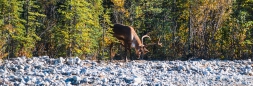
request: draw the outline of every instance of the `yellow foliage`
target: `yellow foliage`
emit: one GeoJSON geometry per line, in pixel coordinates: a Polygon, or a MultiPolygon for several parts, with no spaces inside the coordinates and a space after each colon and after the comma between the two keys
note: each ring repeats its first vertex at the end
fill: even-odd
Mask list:
{"type": "MultiPolygon", "coordinates": [[[[4,45],[7,43],[4,41],[0,41],[0,49],[1,47],[0,52],[0,59],[2,59],[8,55],[8,53],[5,53],[5,52],[4,48],[5,50],[4,45]]],[[[3,40],[2,38],[1,40],[3,40]]]]}
{"type": "Polygon", "coordinates": [[[105,36],[104,39],[105,45],[108,45],[112,43],[111,37],[105,36]]]}
{"type": "Polygon", "coordinates": [[[114,37],[113,37],[111,33],[113,33],[111,28],[107,30],[105,34],[104,41],[106,46],[111,44],[112,42],[116,42],[118,40],[114,37]]]}
{"type": "Polygon", "coordinates": [[[126,18],[127,17],[131,16],[130,15],[130,14],[127,10],[125,13],[126,18]]]}
{"type": "Polygon", "coordinates": [[[111,0],[115,6],[117,6],[121,8],[125,7],[124,6],[125,0],[111,0]]]}
{"type": "Polygon", "coordinates": [[[113,3],[117,11],[124,13],[125,13],[126,17],[127,16],[130,14],[126,12],[128,11],[126,10],[125,10],[124,6],[125,0],[111,0],[113,3]]]}
{"type": "Polygon", "coordinates": [[[10,33],[16,32],[15,31],[15,30],[11,24],[7,24],[3,26],[4,27],[0,29],[2,30],[6,30],[10,33]]]}

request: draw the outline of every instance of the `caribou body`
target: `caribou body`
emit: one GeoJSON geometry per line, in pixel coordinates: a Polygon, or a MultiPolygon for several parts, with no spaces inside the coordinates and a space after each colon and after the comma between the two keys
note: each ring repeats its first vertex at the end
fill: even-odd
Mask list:
{"type": "MultiPolygon", "coordinates": [[[[121,45],[123,45],[125,49],[125,61],[127,61],[127,50],[129,53],[131,61],[132,59],[133,61],[133,57],[131,55],[131,48],[134,48],[135,49],[135,53],[137,57],[137,59],[141,59],[140,58],[142,54],[147,54],[145,53],[149,52],[145,47],[145,45],[143,43],[143,38],[147,37],[149,38],[151,38],[147,35],[142,36],[142,40],[140,40],[140,39],[135,31],[133,27],[129,26],[127,26],[120,24],[114,24],[112,31],[113,29],[113,36],[117,38],[119,41],[120,39],[121,45]]],[[[113,42],[110,47],[110,54],[112,54],[112,52],[113,42]]],[[[111,55],[111,61],[112,59],[114,55],[111,55]]]]}

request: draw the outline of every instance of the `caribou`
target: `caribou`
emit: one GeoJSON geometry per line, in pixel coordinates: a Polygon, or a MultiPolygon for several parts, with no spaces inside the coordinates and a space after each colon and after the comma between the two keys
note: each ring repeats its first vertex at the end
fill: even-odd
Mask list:
{"type": "MultiPolygon", "coordinates": [[[[114,37],[115,37],[120,41],[122,46],[124,46],[125,52],[124,50],[125,54],[125,63],[127,60],[127,53],[128,55],[127,51],[129,52],[130,60],[133,60],[133,57],[131,55],[131,48],[134,48],[135,49],[135,53],[137,57],[137,59],[140,59],[141,56],[144,55],[149,52],[146,48],[146,45],[144,45],[143,40],[145,38],[149,38],[151,40],[150,36],[146,35],[142,36],[141,41],[140,39],[135,31],[133,27],[129,26],[127,26],[120,24],[114,24],[114,26],[112,28],[113,33],[112,33],[114,37]]],[[[112,62],[112,58],[115,56],[111,54],[113,53],[112,51],[113,43],[111,43],[110,48],[110,52],[111,56],[110,59],[112,62]]],[[[152,43],[154,44],[150,44],[148,45],[153,45],[157,43],[152,43]]],[[[158,43],[160,44],[159,41],[158,43]]]]}

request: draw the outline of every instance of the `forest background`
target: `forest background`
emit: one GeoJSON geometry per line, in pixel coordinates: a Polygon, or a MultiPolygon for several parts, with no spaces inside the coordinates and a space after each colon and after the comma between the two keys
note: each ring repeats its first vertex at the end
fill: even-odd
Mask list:
{"type": "MultiPolygon", "coordinates": [[[[76,56],[83,59],[91,57],[94,57],[98,59],[107,59],[109,56],[109,46],[111,42],[118,41],[110,35],[111,29],[110,27],[115,23],[120,23],[134,27],[139,37],[148,33],[152,40],[145,40],[145,43],[155,42],[159,40],[164,45],[161,47],[155,45],[147,48],[150,52],[145,56],[150,59],[170,60],[181,59],[188,59],[194,57],[206,59],[247,59],[253,57],[253,49],[252,45],[253,39],[253,0],[0,0],[0,59],[24,56],[28,57],[48,55],[53,58],[64,57],[72,57],[76,56]]],[[[118,45],[114,48],[118,53],[122,52],[118,45]]]]}

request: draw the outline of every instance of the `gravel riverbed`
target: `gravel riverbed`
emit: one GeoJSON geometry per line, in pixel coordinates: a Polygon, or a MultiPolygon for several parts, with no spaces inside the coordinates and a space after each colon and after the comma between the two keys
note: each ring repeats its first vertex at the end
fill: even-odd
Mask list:
{"type": "Polygon", "coordinates": [[[21,57],[5,60],[0,63],[0,85],[19,86],[31,85],[60,86],[68,86],[75,85],[79,86],[88,85],[102,85],[107,86],[124,85],[122,86],[129,85],[166,86],[219,86],[229,86],[233,85],[246,86],[253,86],[253,63],[251,59],[247,60],[237,60],[233,61],[223,60],[206,60],[184,61],[154,61],[136,60],[128,62],[124,62],[116,61],[114,62],[102,61],[98,64],[96,61],[86,60],[82,60],[76,57],[72,58],[61,58],[54,59],[47,56],[43,56],[41,57],[33,57],[31,58],[21,57]]]}

